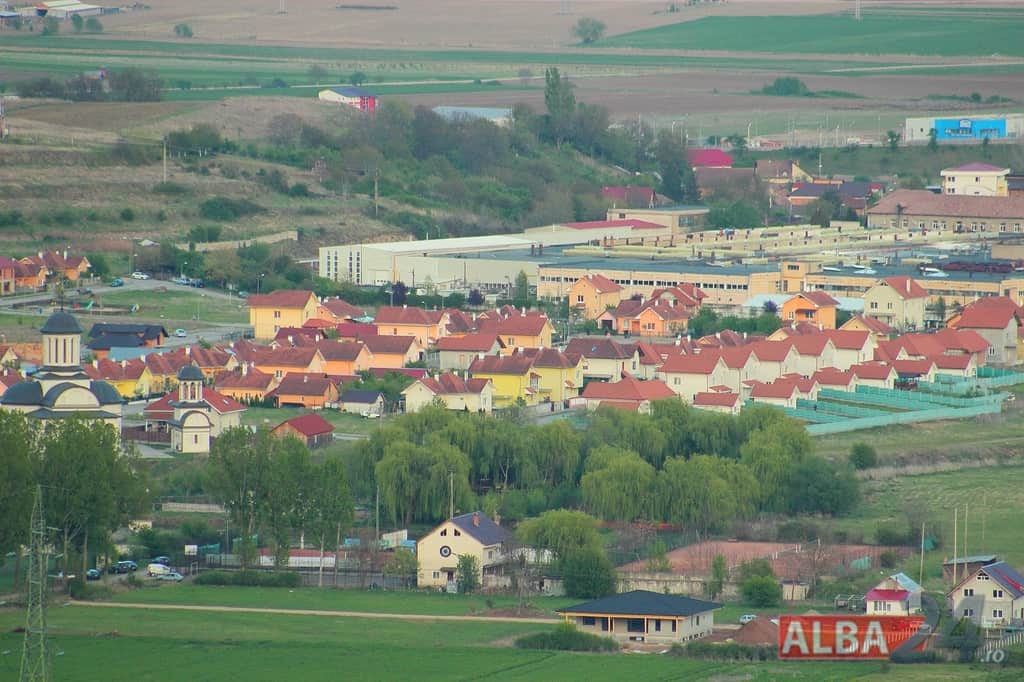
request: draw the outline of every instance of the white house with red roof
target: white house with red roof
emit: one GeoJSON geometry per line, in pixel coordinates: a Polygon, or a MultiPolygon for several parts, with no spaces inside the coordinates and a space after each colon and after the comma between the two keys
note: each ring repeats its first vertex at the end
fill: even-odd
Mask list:
{"type": "Polygon", "coordinates": [[[489,378],[470,378],[451,372],[425,376],[415,381],[402,391],[406,412],[416,412],[439,400],[448,409],[453,411],[490,414],[493,409],[494,385],[489,378]]]}
{"type": "Polygon", "coordinates": [[[766,383],[773,381],[778,377],[798,371],[798,354],[791,344],[785,341],[778,342],[762,341],[750,345],[753,353],[759,361],[753,378],[766,383]]]}
{"type": "Polygon", "coordinates": [[[843,371],[833,368],[825,368],[815,373],[812,378],[818,385],[820,389],[830,389],[848,392],[854,392],[859,382],[855,374],[851,371],[843,371]]]}
{"type": "Polygon", "coordinates": [[[820,369],[827,367],[834,367],[836,363],[835,359],[836,351],[835,346],[829,336],[822,334],[802,335],[792,337],[780,343],[788,343],[796,353],[795,361],[796,365],[795,373],[805,376],[810,376],[820,369]]]}
{"type": "Polygon", "coordinates": [[[481,355],[493,355],[498,354],[505,350],[505,345],[495,331],[488,333],[474,333],[456,337],[449,336],[438,340],[434,348],[437,358],[438,366],[442,371],[453,370],[467,370],[474,359],[481,355]]]}
{"type": "Polygon", "coordinates": [[[1007,296],[981,298],[964,307],[960,313],[951,317],[947,324],[952,329],[974,331],[990,344],[987,353],[987,361],[994,364],[1010,365],[1019,363],[1022,354],[1020,336],[1021,328],[1024,323],[1024,311],[1007,296]]]}
{"type": "Polygon", "coordinates": [[[857,384],[879,388],[894,389],[898,378],[898,374],[894,367],[888,364],[877,362],[868,362],[850,366],[849,370],[856,378],[857,384]]]}
{"type": "Polygon", "coordinates": [[[671,357],[662,365],[656,376],[667,387],[686,402],[692,402],[694,396],[698,393],[711,391],[713,386],[722,385],[730,385],[730,372],[720,354],[714,351],[706,351],[695,355],[679,355],[671,357]]]}
{"type": "Polygon", "coordinates": [[[700,392],[695,395],[692,403],[695,408],[732,415],[738,415],[742,408],[743,402],[739,394],[729,391],[710,391],[708,392],[700,392]]]}
{"type": "Polygon", "coordinates": [[[676,394],[663,381],[656,379],[642,381],[630,376],[624,376],[620,381],[612,383],[594,382],[587,384],[581,397],[585,401],[586,409],[591,410],[603,405],[643,414],[649,414],[652,401],[677,398],[676,394]]]}
{"type": "Polygon", "coordinates": [[[921,596],[923,592],[922,587],[903,573],[897,573],[886,578],[865,594],[866,615],[903,616],[909,615],[919,612],[921,608],[921,596]]]}
{"type": "Polygon", "coordinates": [[[228,428],[240,426],[242,413],[247,408],[232,398],[223,395],[211,388],[204,385],[204,376],[196,365],[187,365],[177,373],[178,387],[176,393],[170,393],[144,407],[144,414],[148,429],[166,430],[170,432],[172,449],[184,453],[209,453],[211,441],[228,428]]]}
{"type": "Polygon", "coordinates": [[[904,331],[925,328],[925,310],[928,297],[927,291],[909,276],[894,276],[880,280],[864,293],[864,313],[873,317],[894,328],[904,331]]]}
{"type": "Polygon", "coordinates": [[[823,332],[831,341],[835,349],[832,360],[832,366],[841,369],[846,369],[855,364],[866,362],[872,360],[877,342],[877,337],[872,333],[866,330],[850,329],[827,330],[823,332]]]}
{"type": "Polygon", "coordinates": [[[997,196],[1004,197],[1009,196],[1009,191],[1007,178],[1011,169],[981,162],[972,162],[954,167],[943,169],[939,172],[942,178],[942,193],[947,195],[970,196],[997,196]]]}
{"type": "Polygon", "coordinates": [[[750,386],[749,398],[752,402],[761,403],[787,408],[796,408],[799,392],[796,381],[781,378],[771,383],[753,382],[750,386]]]}

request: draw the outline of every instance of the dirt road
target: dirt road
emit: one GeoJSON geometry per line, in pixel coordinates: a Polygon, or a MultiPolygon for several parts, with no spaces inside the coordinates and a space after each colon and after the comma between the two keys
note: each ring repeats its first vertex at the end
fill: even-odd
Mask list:
{"type": "Polygon", "coordinates": [[[500,622],[548,624],[555,624],[560,622],[554,618],[507,617],[495,616],[404,614],[348,611],[244,607],[162,604],[126,603],[72,601],[71,605],[104,608],[123,608],[149,610],[179,610],[209,612],[242,613],[260,613],[269,614],[367,618],[380,619],[451,621],[500,622]]]}

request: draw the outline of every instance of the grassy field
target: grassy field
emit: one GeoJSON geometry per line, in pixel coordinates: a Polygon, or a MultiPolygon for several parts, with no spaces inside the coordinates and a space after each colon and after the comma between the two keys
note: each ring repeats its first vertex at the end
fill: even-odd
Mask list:
{"type": "Polygon", "coordinates": [[[896,12],[866,11],[861,21],[854,21],[850,14],[786,16],[711,17],[609,37],[595,43],[601,47],[628,47],[644,49],[675,49],[817,54],[851,54],[966,56],[1024,56],[1024,44],[1019,40],[1024,27],[1024,16],[1018,12],[980,13],[963,12],[954,14],[934,13],[928,8],[918,11],[896,12]]]}
{"type": "Polygon", "coordinates": [[[866,483],[863,501],[853,515],[836,521],[836,527],[863,530],[870,535],[879,523],[906,526],[907,513],[924,514],[940,528],[944,546],[926,556],[926,577],[936,575],[944,557],[952,556],[953,526],[953,508],[960,507],[959,554],[965,554],[963,543],[965,528],[963,516],[964,505],[968,505],[966,554],[994,553],[1012,564],[1024,565],[1024,544],[1021,540],[1020,519],[1024,511],[1024,491],[1019,484],[1024,468],[1019,466],[985,467],[940,473],[897,477],[866,483]]]}
{"type": "MultiPolygon", "coordinates": [[[[701,679],[796,680],[898,679],[903,680],[983,679],[983,671],[957,666],[896,666],[886,673],[881,663],[734,664],[686,660],[659,656],[591,655],[518,650],[507,645],[516,636],[546,629],[545,625],[510,623],[441,623],[261,614],[190,613],[71,606],[51,609],[47,617],[55,656],[53,670],[55,679],[73,679],[79,682],[249,680],[332,679],[341,674],[348,680],[565,680],[570,679],[617,680],[633,677],[667,680],[701,679]]],[[[10,631],[25,622],[22,610],[4,609],[0,611],[0,651],[9,652],[0,659],[0,678],[16,678],[22,635],[10,631]]]]}
{"type": "MultiPolygon", "coordinates": [[[[381,422],[377,420],[370,420],[357,415],[326,409],[315,412],[336,427],[336,431],[340,433],[347,433],[366,434],[376,429],[381,422]]],[[[244,424],[261,425],[267,419],[272,426],[288,419],[310,413],[307,409],[295,407],[269,408],[249,407],[244,414],[242,420],[244,424]]]]}
{"type": "Polygon", "coordinates": [[[127,309],[134,305],[140,306],[136,315],[150,319],[160,319],[169,322],[179,322],[188,321],[194,324],[214,322],[227,323],[245,323],[248,319],[247,307],[237,299],[228,299],[221,296],[207,296],[200,290],[180,286],[168,285],[167,292],[126,290],[115,293],[105,293],[99,299],[103,305],[127,309]]]}

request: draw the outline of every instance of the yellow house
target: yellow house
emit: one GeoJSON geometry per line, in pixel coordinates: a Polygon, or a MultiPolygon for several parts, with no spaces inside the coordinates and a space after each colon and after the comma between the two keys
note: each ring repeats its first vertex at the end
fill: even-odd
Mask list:
{"type": "Polygon", "coordinates": [[[425,376],[415,381],[401,393],[405,398],[405,412],[410,413],[416,412],[438,400],[442,401],[446,408],[453,411],[480,413],[492,413],[494,388],[489,379],[465,379],[452,371],[434,376],[425,376]]]}
{"type": "Polygon", "coordinates": [[[119,362],[106,359],[96,360],[83,368],[92,379],[105,381],[112,385],[123,398],[132,399],[149,395],[154,392],[154,378],[144,360],[137,358],[119,362]]]}
{"type": "Polygon", "coordinates": [[[610,307],[615,307],[622,298],[623,288],[602,274],[592,273],[579,279],[569,288],[569,307],[582,312],[585,320],[595,320],[610,307]]]}
{"type": "Polygon", "coordinates": [[[252,358],[253,365],[260,371],[272,375],[279,380],[291,372],[321,374],[325,372],[326,363],[319,349],[315,347],[295,347],[291,348],[268,349],[252,358]]]}
{"type": "Polygon", "coordinates": [[[269,392],[273,390],[278,384],[278,380],[274,375],[265,373],[254,368],[250,369],[248,363],[242,363],[238,371],[225,371],[217,375],[214,385],[216,390],[222,394],[243,403],[249,403],[264,400],[269,392]]]}
{"type": "Polygon", "coordinates": [[[484,514],[478,511],[453,517],[441,524],[421,539],[417,545],[418,570],[417,587],[444,587],[455,582],[459,556],[467,555],[475,557],[480,571],[478,575],[482,585],[486,587],[488,583],[488,576],[498,575],[502,572],[507,556],[504,544],[512,535],[484,514]]]}
{"type": "Polygon", "coordinates": [[[894,276],[879,281],[864,294],[864,313],[902,331],[924,328],[925,309],[929,294],[924,288],[909,276],[894,276]]]}
{"type": "Polygon", "coordinates": [[[529,406],[541,402],[540,385],[540,374],[533,370],[533,358],[521,354],[516,354],[508,357],[492,356],[479,357],[470,364],[469,373],[475,379],[489,379],[494,386],[494,408],[509,407],[521,399],[529,406]]]}
{"type": "Polygon", "coordinates": [[[553,348],[525,349],[522,354],[533,359],[533,372],[538,375],[539,397],[540,402],[562,402],[578,396],[583,382],[583,366],[582,357],[578,355],[570,356],[553,348]]]}
{"type": "Polygon", "coordinates": [[[401,306],[397,307],[384,306],[379,309],[373,323],[377,326],[379,336],[414,336],[420,345],[425,347],[435,342],[446,335],[447,315],[446,311],[431,311],[416,307],[401,306]]]}
{"type": "Polygon", "coordinates": [[[552,336],[554,329],[549,319],[543,313],[531,312],[512,315],[478,320],[480,331],[488,334],[493,333],[498,335],[502,343],[507,349],[522,348],[549,348],[552,344],[552,336]]]}
{"type": "Polygon", "coordinates": [[[940,174],[942,178],[942,193],[951,195],[968,196],[1009,196],[1007,177],[1011,169],[978,162],[975,162],[941,170],[940,174]]]}
{"type": "Polygon", "coordinates": [[[319,302],[312,291],[298,290],[279,290],[267,294],[250,296],[248,300],[251,325],[256,339],[273,340],[280,329],[286,327],[302,327],[307,321],[316,317],[319,306],[319,302]]]}

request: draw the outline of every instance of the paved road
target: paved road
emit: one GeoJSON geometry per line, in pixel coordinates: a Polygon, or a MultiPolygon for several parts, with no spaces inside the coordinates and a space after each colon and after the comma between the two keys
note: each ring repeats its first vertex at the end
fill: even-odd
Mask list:
{"type": "Polygon", "coordinates": [[[349,611],[243,607],[159,604],[94,602],[78,601],[72,600],[73,605],[104,608],[124,608],[148,610],[180,610],[204,612],[250,613],[336,617],[411,620],[495,622],[554,624],[561,622],[555,618],[480,616],[468,616],[388,613],[349,611]]]}

